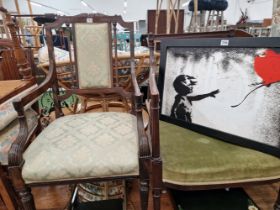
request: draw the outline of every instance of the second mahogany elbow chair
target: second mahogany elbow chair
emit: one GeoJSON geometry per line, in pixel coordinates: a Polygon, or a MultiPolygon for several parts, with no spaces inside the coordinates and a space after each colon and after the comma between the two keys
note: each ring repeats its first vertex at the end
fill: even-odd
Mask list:
{"type": "MultiPolygon", "coordinates": [[[[149,97],[147,101],[147,106],[150,116],[150,121],[149,134],[153,146],[152,157],[152,171],[153,177],[152,182],[152,188],[154,192],[154,202],[160,209],[160,202],[158,198],[161,194],[161,189],[168,188],[186,191],[195,190],[205,190],[240,187],[265,184],[279,183],[280,179],[280,162],[279,158],[265,153],[224,142],[220,140],[178,126],[171,123],[165,122],[160,120],[160,100],[156,77],[158,76],[156,72],[157,66],[152,64],[149,80],[149,97]]],[[[280,193],[279,191],[274,206],[274,210],[280,210],[280,193]]],[[[151,52],[151,63],[154,63],[153,54],[153,46],[150,44],[151,52]]]]}

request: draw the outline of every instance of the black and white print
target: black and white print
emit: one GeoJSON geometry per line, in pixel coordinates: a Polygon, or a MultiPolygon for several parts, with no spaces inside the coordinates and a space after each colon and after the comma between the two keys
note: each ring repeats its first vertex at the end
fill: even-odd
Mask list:
{"type": "Polygon", "coordinates": [[[184,122],[198,125],[262,143],[275,147],[280,148],[280,82],[274,82],[270,84],[262,85],[263,79],[257,74],[254,66],[255,58],[264,54],[267,49],[255,48],[171,48],[167,49],[165,69],[164,76],[161,114],[184,122]]]}

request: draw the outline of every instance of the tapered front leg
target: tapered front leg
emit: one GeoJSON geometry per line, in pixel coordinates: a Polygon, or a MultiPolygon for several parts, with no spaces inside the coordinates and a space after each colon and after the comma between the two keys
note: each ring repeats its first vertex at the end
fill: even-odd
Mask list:
{"type": "Polygon", "coordinates": [[[24,210],[36,210],[35,205],[32,194],[31,193],[31,188],[27,186],[22,178],[21,173],[21,167],[17,167],[17,166],[15,167],[9,167],[9,174],[12,180],[13,188],[14,186],[14,191],[16,192],[18,199],[21,203],[20,203],[23,209],[24,210]]]}
{"type": "Polygon", "coordinates": [[[160,158],[158,158],[152,160],[152,175],[153,173],[152,179],[153,203],[153,209],[156,210],[160,210],[160,202],[162,186],[162,162],[160,158]]]}
{"type": "Polygon", "coordinates": [[[141,210],[147,210],[148,208],[149,189],[149,180],[148,163],[148,159],[142,158],[140,158],[140,196],[141,206],[141,210]]]}
{"type": "Polygon", "coordinates": [[[22,203],[23,209],[26,210],[36,210],[35,205],[32,194],[31,195],[31,190],[30,188],[25,186],[26,187],[22,188],[19,190],[16,189],[17,192],[19,196],[22,203]]]}

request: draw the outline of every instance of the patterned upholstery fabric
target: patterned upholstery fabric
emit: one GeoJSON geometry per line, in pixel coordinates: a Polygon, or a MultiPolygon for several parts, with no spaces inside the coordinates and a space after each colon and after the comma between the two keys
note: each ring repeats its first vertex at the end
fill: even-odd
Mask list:
{"type": "MultiPolygon", "coordinates": [[[[37,85],[33,85],[33,86],[25,90],[1,104],[0,105],[0,131],[4,129],[7,125],[17,118],[17,113],[14,109],[12,102],[16,99],[24,96],[33,89],[37,87],[37,85]]],[[[28,104],[25,108],[25,110],[30,108],[31,104],[28,104]]]]}
{"type": "Polygon", "coordinates": [[[94,24],[80,23],[76,23],[75,26],[76,52],[79,77],[79,88],[98,88],[111,87],[111,62],[109,44],[109,37],[108,24],[106,23],[94,24]]]}
{"type": "Polygon", "coordinates": [[[24,155],[25,162],[22,174],[26,183],[47,182],[62,180],[67,180],[73,178],[84,178],[107,177],[126,175],[138,175],[138,138],[136,116],[126,113],[120,113],[110,112],[104,113],[100,113],[89,113],[65,116],[54,121],[45,129],[39,135],[31,144],[25,152],[24,155]]]}
{"type": "Polygon", "coordinates": [[[163,178],[164,182],[188,186],[193,185],[200,185],[230,183],[237,183],[249,181],[280,179],[280,160],[279,158],[250,149],[245,148],[224,142],[189,130],[175,125],[164,122],[160,122],[161,155],[163,162],[163,178]]]}
{"type": "MultiPolygon", "coordinates": [[[[0,163],[3,165],[7,165],[8,163],[8,152],[10,148],[12,143],[15,141],[17,136],[18,136],[19,130],[19,123],[17,119],[14,120],[14,121],[7,126],[6,127],[6,128],[0,131],[0,163]]],[[[25,112],[27,120],[28,128],[29,131],[33,130],[38,123],[37,117],[37,113],[31,109],[29,109],[25,111],[25,112]]]]}
{"type": "Polygon", "coordinates": [[[0,105],[0,131],[2,130],[11,122],[17,117],[17,114],[15,110],[14,109],[12,102],[8,102],[10,103],[4,103],[0,105]]]}

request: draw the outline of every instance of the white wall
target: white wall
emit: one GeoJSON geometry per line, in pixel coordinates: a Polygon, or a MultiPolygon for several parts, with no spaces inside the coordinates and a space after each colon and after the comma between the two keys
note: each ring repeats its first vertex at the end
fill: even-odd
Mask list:
{"type": "Polygon", "coordinates": [[[241,15],[240,8],[241,8],[243,12],[247,7],[248,12],[249,20],[262,20],[265,18],[272,18],[273,2],[273,0],[256,0],[252,3],[248,3],[248,0],[228,0],[229,6],[227,10],[225,12],[225,17],[227,20],[229,24],[236,24],[236,23],[239,19],[241,15]]]}
{"type": "MultiPolygon", "coordinates": [[[[156,9],[156,0],[127,0],[127,13],[123,14],[124,7],[123,0],[83,0],[90,5],[98,12],[104,13],[109,15],[113,15],[117,14],[122,15],[125,20],[135,20],[146,19],[148,9],[156,9]]],[[[80,0],[31,0],[36,2],[56,8],[64,12],[69,15],[73,15],[81,13],[88,13],[92,12],[91,10],[80,3],[80,0]]],[[[33,12],[35,14],[56,13],[56,10],[44,7],[32,6],[33,12]]],[[[16,6],[15,8],[14,0],[4,0],[3,5],[10,11],[16,11],[16,6]]],[[[18,0],[20,5],[21,13],[24,14],[29,14],[29,12],[26,0],[18,0]]]]}
{"type": "MultiPolygon", "coordinates": [[[[107,13],[108,15],[121,14],[125,20],[133,20],[146,19],[148,9],[156,9],[156,0],[127,0],[128,4],[127,13],[123,15],[123,0],[83,0],[92,6],[97,12],[107,13]]],[[[248,3],[248,0],[228,0],[229,4],[228,8],[225,12],[225,17],[229,24],[235,24],[238,20],[241,15],[240,8],[244,11],[247,7],[250,20],[261,20],[265,18],[272,18],[272,10],[273,0],[257,0],[253,3],[248,3]]],[[[50,6],[67,13],[69,15],[73,15],[85,12],[88,13],[92,11],[81,4],[79,0],[32,0],[35,2],[41,3],[50,6]]],[[[56,13],[56,10],[43,7],[32,6],[34,14],[56,13]]],[[[3,3],[6,8],[10,11],[16,11],[15,6],[13,0],[4,0],[3,3]]],[[[26,0],[17,0],[19,1],[22,14],[27,14],[29,13],[26,0]]],[[[166,8],[166,4],[167,0],[165,0],[162,8],[166,8]]],[[[183,4],[186,0],[182,0],[183,4]]],[[[189,25],[189,22],[185,23],[189,25]]]]}

